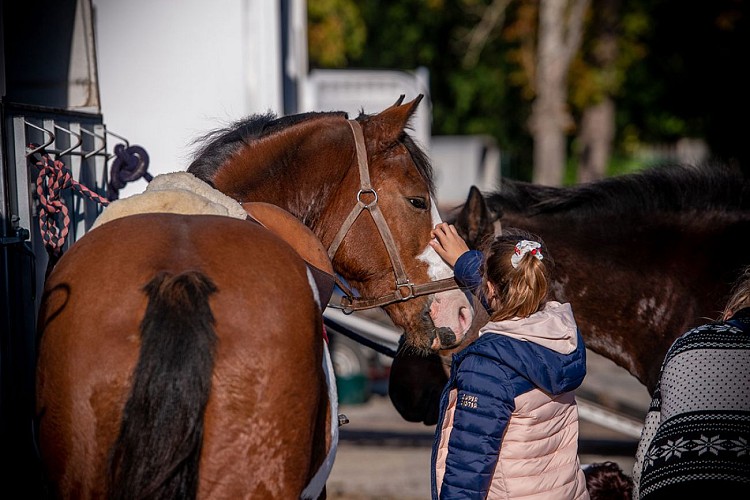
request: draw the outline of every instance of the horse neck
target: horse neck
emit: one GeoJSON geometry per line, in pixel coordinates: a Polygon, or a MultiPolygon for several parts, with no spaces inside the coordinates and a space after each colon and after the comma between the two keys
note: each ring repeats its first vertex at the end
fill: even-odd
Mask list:
{"type": "Polygon", "coordinates": [[[321,238],[325,225],[322,221],[336,197],[343,180],[351,170],[354,150],[350,140],[343,135],[350,130],[343,119],[335,119],[341,125],[332,124],[332,117],[301,123],[290,129],[247,145],[224,164],[213,180],[216,188],[241,202],[264,202],[276,205],[292,214],[321,238]],[[325,142],[321,136],[321,129],[334,127],[341,129],[341,134],[325,134],[325,142]]]}
{"type": "Polygon", "coordinates": [[[618,312],[617,307],[623,299],[617,295],[624,290],[638,290],[643,288],[640,284],[642,270],[637,263],[638,257],[622,232],[614,229],[619,223],[617,218],[588,219],[584,221],[565,212],[552,215],[546,214],[531,216],[520,214],[505,214],[502,220],[502,226],[523,228],[542,237],[555,263],[550,292],[554,300],[571,303],[575,317],[587,347],[625,369],[647,386],[651,376],[651,366],[658,365],[672,339],[661,339],[661,333],[647,328],[643,324],[639,329],[634,325],[641,320],[636,317],[622,317],[625,312],[618,312]],[[638,338],[645,345],[650,342],[649,348],[637,356],[633,354],[633,345],[638,343],[638,338]],[[607,227],[612,230],[613,238],[606,237],[607,227]]]}

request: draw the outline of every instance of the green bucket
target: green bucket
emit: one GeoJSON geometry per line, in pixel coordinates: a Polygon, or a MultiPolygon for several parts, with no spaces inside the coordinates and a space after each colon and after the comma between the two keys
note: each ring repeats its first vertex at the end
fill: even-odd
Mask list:
{"type": "Polygon", "coordinates": [[[369,400],[370,392],[369,382],[367,378],[364,374],[356,374],[348,376],[337,376],[336,381],[339,404],[348,404],[352,405],[365,403],[369,400]]]}

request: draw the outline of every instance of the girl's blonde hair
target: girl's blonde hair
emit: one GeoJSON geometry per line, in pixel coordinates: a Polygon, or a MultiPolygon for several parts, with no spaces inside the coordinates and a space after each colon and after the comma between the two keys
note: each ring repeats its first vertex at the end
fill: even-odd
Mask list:
{"type": "Polygon", "coordinates": [[[745,307],[750,307],[750,266],[746,266],[741,272],[732,289],[731,295],[723,311],[721,319],[726,320],[730,318],[736,312],[745,307]]]}
{"type": "Polygon", "coordinates": [[[513,228],[505,229],[491,244],[486,253],[483,285],[481,291],[485,294],[486,302],[490,307],[490,321],[499,321],[516,317],[526,317],[542,309],[547,302],[551,272],[554,264],[544,243],[540,237],[523,230],[513,228]],[[513,267],[512,258],[515,253],[516,244],[523,240],[535,241],[540,244],[541,259],[529,252],[524,255],[518,263],[517,267],[513,267]],[[490,293],[488,282],[494,287],[494,294],[490,293]]]}

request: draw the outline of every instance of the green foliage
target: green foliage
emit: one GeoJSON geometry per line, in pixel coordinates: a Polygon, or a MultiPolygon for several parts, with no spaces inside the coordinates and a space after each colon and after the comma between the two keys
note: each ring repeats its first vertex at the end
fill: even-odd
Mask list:
{"type": "MultiPolygon", "coordinates": [[[[483,10],[492,0],[403,0],[396,2],[384,2],[376,0],[365,0],[359,3],[361,14],[367,25],[368,39],[361,56],[351,61],[350,67],[373,68],[392,68],[409,70],[422,66],[429,70],[433,115],[432,132],[437,135],[458,134],[488,134],[494,137],[507,158],[518,158],[530,165],[530,138],[525,130],[531,100],[523,97],[525,82],[518,76],[524,74],[509,55],[511,49],[517,49],[530,38],[505,40],[500,26],[490,34],[475,64],[468,66],[464,59],[467,50],[469,34],[479,21],[483,10]],[[515,75],[521,84],[511,81],[508,75],[515,75]]],[[[526,5],[534,0],[524,0],[526,5]]]]}
{"type": "MultiPolygon", "coordinates": [[[[613,98],[617,106],[615,155],[610,166],[612,174],[634,168],[626,159],[644,143],[666,143],[683,136],[706,137],[712,150],[728,156],[746,151],[741,109],[747,109],[748,79],[744,65],[749,30],[746,0],[717,0],[691,3],[688,9],[682,0],[593,0],[587,23],[584,45],[571,66],[569,104],[575,118],[606,96],[613,98]],[[616,59],[608,64],[607,39],[614,32],[616,44],[616,59]]],[[[411,70],[421,66],[429,69],[434,134],[491,134],[503,151],[503,172],[522,177],[530,176],[532,142],[527,126],[534,94],[534,81],[538,0],[511,0],[501,24],[491,31],[475,61],[465,60],[470,34],[494,0],[309,0],[311,65],[321,67],[381,68],[411,70]]],[[[570,164],[566,182],[574,177],[574,164],[570,164]]]]}
{"type": "Polygon", "coordinates": [[[608,166],[607,176],[613,176],[622,175],[636,172],[648,168],[649,164],[639,160],[637,156],[628,155],[630,156],[613,155],[608,166]]]}
{"type": "Polygon", "coordinates": [[[314,67],[337,68],[346,67],[350,60],[360,57],[367,37],[367,28],[355,1],[349,0],[311,0],[307,2],[308,13],[308,47],[310,64],[314,67]]]}

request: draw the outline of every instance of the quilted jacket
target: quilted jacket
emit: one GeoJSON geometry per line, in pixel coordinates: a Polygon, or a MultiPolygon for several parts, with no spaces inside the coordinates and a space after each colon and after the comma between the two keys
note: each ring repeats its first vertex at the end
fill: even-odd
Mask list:
{"type": "MultiPolygon", "coordinates": [[[[578,415],[572,391],[580,385],[586,373],[585,348],[569,305],[551,301],[544,309],[527,318],[488,323],[480,332],[480,337],[464,350],[454,355],[450,378],[442,394],[435,442],[432,453],[432,498],[460,498],[589,499],[577,453],[578,415]]],[[[462,271],[459,260],[454,270],[459,281],[462,271]]],[[[469,265],[469,272],[478,272],[478,267],[469,265]]]]}

